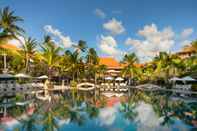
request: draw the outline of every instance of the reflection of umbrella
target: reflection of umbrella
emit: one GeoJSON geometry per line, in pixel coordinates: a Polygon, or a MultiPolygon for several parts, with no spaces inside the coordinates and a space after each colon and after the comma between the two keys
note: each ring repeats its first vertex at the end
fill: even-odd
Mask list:
{"type": "Polygon", "coordinates": [[[196,81],[196,80],[189,76],[185,76],[187,77],[183,77],[182,80],[185,81],[196,81]]]}
{"type": "Polygon", "coordinates": [[[123,81],[124,79],[120,77],[118,77],[114,80],[119,81],[123,81]]]}
{"type": "Polygon", "coordinates": [[[39,77],[37,78],[39,79],[48,79],[48,76],[44,75],[43,75],[39,77]]]}
{"type": "Polygon", "coordinates": [[[113,77],[109,77],[111,76],[107,77],[106,76],[105,80],[113,80],[113,77]]]}
{"type": "Polygon", "coordinates": [[[30,78],[32,77],[26,74],[20,73],[18,74],[16,74],[15,77],[22,78],[30,78]]]}

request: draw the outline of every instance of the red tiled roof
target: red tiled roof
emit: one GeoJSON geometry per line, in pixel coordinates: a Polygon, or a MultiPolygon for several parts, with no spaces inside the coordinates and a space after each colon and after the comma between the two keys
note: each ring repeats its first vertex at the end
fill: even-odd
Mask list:
{"type": "Polygon", "coordinates": [[[0,48],[7,49],[15,50],[19,50],[19,48],[14,45],[10,44],[2,44],[1,46],[0,44],[0,48]]]}
{"type": "Polygon", "coordinates": [[[118,61],[111,57],[101,57],[103,58],[99,58],[99,64],[101,65],[105,65],[109,68],[121,68],[121,65],[118,61]]]}

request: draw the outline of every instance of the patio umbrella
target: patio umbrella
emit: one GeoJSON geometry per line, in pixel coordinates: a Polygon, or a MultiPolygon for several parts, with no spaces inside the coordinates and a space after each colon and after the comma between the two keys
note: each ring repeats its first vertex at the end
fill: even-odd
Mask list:
{"type": "Polygon", "coordinates": [[[171,81],[182,81],[183,79],[176,77],[174,77],[169,80],[171,81]]]}
{"type": "Polygon", "coordinates": [[[0,74],[0,79],[10,79],[15,78],[13,75],[9,74],[0,74]]]}
{"type": "Polygon", "coordinates": [[[185,81],[196,81],[196,80],[189,76],[185,76],[187,77],[183,77],[182,80],[185,81]]]}
{"type": "Polygon", "coordinates": [[[48,79],[48,76],[44,75],[40,76],[39,75],[38,79],[48,79]]]}
{"type": "Polygon", "coordinates": [[[26,74],[20,73],[18,74],[16,74],[15,77],[20,78],[30,78],[32,77],[26,74]]]}
{"type": "Polygon", "coordinates": [[[111,76],[107,77],[106,76],[105,80],[113,80],[113,77],[109,77],[111,76]]]}
{"type": "Polygon", "coordinates": [[[122,81],[125,80],[121,77],[118,77],[114,80],[118,81],[122,81]]]}
{"type": "Polygon", "coordinates": [[[119,73],[121,71],[112,70],[108,70],[107,73],[119,73]]]}

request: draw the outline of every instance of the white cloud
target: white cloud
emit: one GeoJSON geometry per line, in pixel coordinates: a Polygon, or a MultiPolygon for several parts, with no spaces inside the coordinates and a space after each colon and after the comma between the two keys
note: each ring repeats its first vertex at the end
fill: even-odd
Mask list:
{"type": "Polygon", "coordinates": [[[123,34],[121,33],[125,32],[125,28],[123,26],[121,21],[118,21],[114,18],[112,18],[112,19],[108,21],[108,22],[103,24],[103,28],[109,31],[111,31],[109,32],[114,35],[123,34]]]}
{"type": "Polygon", "coordinates": [[[166,27],[162,30],[160,32],[155,24],[150,24],[152,25],[146,25],[144,28],[144,29],[138,31],[138,35],[144,38],[143,40],[140,40],[129,38],[125,41],[126,46],[127,45],[132,45],[133,48],[136,54],[142,62],[148,61],[152,59],[154,57],[160,52],[164,51],[168,52],[174,44],[175,43],[174,38],[175,34],[171,28],[170,27],[166,27]]]}
{"type": "Polygon", "coordinates": [[[100,121],[101,126],[102,125],[106,125],[109,126],[113,124],[116,118],[117,109],[113,107],[108,107],[101,109],[98,117],[100,121]]]}
{"type": "Polygon", "coordinates": [[[186,46],[188,45],[193,41],[189,40],[184,40],[182,41],[181,42],[181,46],[186,46]]]}
{"type": "Polygon", "coordinates": [[[180,35],[179,38],[181,46],[182,47],[188,45],[193,41],[189,40],[188,40],[190,36],[191,36],[194,31],[193,28],[187,28],[183,30],[180,35]]]}
{"type": "Polygon", "coordinates": [[[122,54],[124,53],[120,50],[118,48],[116,40],[111,36],[101,36],[99,43],[99,46],[102,52],[110,56],[114,57],[119,58],[121,54],[122,54]]]}
{"type": "Polygon", "coordinates": [[[54,28],[50,25],[45,25],[44,28],[45,31],[52,34],[60,39],[61,43],[63,44],[65,48],[69,48],[70,47],[74,44],[75,44],[71,39],[69,36],[66,36],[62,35],[62,34],[59,30],[54,28]]]}
{"type": "Polygon", "coordinates": [[[97,8],[96,10],[95,8],[94,14],[99,17],[103,19],[106,18],[106,15],[101,9],[97,8]]]}
{"type": "Polygon", "coordinates": [[[180,38],[182,39],[186,39],[194,32],[193,28],[188,28],[184,29],[181,33],[180,38]]]}
{"type": "Polygon", "coordinates": [[[22,46],[25,42],[25,41],[24,37],[20,36],[18,36],[16,37],[20,40],[15,39],[9,40],[8,43],[14,45],[18,47],[22,47],[22,46]]]}

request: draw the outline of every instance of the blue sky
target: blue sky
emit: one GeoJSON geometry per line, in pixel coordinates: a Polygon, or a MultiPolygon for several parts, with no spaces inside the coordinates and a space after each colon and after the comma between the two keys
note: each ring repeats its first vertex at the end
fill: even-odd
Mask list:
{"type": "Polygon", "coordinates": [[[0,0],[0,7],[9,6],[18,15],[24,18],[25,21],[22,24],[28,35],[40,40],[42,39],[44,34],[49,33],[57,42],[62,43],[64,42],[67,48],[71,43],[75,43],[81,39],[87,41],[88,46],[96,48],[101,56],[112,56],[116,58],[120,58],[125,53],[135,52],[142,61],[152,58],[158,51],[174,51],[179,49],[184,45],[197,38],[197,32],[196,34],[197,24],[196,25],[197,18],[196,11],[197,13],[197,0],[0,0]]]}

